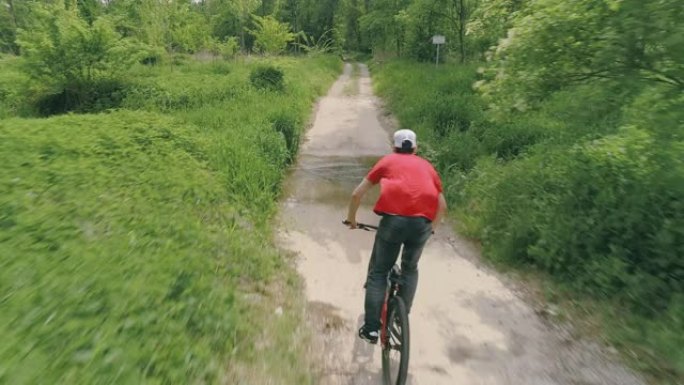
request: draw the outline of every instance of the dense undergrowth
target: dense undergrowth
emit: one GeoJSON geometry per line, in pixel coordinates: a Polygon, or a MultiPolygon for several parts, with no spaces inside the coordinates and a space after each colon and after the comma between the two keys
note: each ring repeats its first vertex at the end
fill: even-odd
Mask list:
{"type": "Polygon", "coordinates": [[[377,89],[404,126],[418,131],[421,153],[434,161],[444,177],[447,195],[463,232],[481,241],[487,258],[498,263],[541,272],[555,282],[554,289],[576,299],[584,298],[603,317],[604,329],[613,344],[624,347],[637,365],[667,383],[679,383],[684,377],[684,202],[684,154],[682,96],[650,84],[606,81],[572,87],[555,93],[533,110],[503,114],[491,113],[473,86],[478,79],[477,65],[448,65],[435,70],[434,66],[395,61],[375,68],[377,89]]]}
{"type": "Polygon", "coordinates": [[[22,74],[13,70],[16,58],[0,59],[13,64],[0,70],[0,162],[0,341],[0,383],[129,384],[150,383],[230,383],[237,372],[243,379],[279,383],[309,383],[312,379],[301,359],[301,344],[292,337],[299,313],[291,309],[297,281],[271,243],[269,220],[275,209],[283,173],[293,155],[314,98],[326,90],[340,68],[338,60],[321,57],[310,59],[275,59],[268,63],[284,71],[284,87],[275,91],[255,89],[249,81],[251,69],[264,64],[262,60],[136,67],[128,78],[120,109],[94,114],[71,114],[47,118],[9,117],[37,112],[25,94],[22,74]],[[285,306],[285,315],[273,318],[275,306],[285,306]],[[272,358],[249,370],[257,356],[272,358]]]}

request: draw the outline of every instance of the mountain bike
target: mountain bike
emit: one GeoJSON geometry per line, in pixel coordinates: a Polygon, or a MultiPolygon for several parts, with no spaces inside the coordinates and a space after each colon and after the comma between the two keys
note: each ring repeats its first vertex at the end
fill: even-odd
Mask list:
{"type": "MultiPolygon", "coordinates": [[[[386,291],[381,313],[381,327],[379,339],[381,344],[382,354],[383,381],[385,385],[404,385],[407,379],[410,344],[410,332],[408,314],[404,301],[399,295],[401,284],[401,268],[395,264],[388,274],[386,291]]],[[[357,223],[357,228],[368,231],[378,230],[376,226],[361,223],[357,223]]]]}

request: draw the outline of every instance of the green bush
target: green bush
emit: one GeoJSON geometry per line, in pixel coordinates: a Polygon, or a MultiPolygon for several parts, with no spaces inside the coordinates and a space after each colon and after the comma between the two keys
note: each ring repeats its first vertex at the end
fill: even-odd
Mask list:
{"type": "Polygon", "coordinates": [[[167,55],[166,51],[161,47],[147,47],[141,50],[139,54],[140,58],[139,60],[140,64],[152,66],[159,65],[163,63],[167,55]]]}
{"type": "Polygon", "coordinates": [[[468,214],[479,218],[480,231],[488,256],[515,263],[526,262],[546,271],[580,291],[601,297],[618,297],[635,309],[650,314],[661,312],[669,306],[674,295],[684,292],[684,273],[677,255],[682,255],[684,242],[684,209],[678,198],[684,191],[684,164],[678,154],[682,144],[670,147],[654,140],[645,130],[627,129],[617,134],[566,149],[559,148],[502,166],[494,162],[484,162],[473,171],[465,193],[472,206],[468,214]]]}
{"type": "Polygon", "coordinates": [[[41,88],[46,100],[42,102],[45,111],[52,112],[54,106],[55,112],[62,112],[60,107],[65,107],[71,110],[83,111],[92,106],[108,105],[120,98],[109,92],[114,84],[120,83],[121,75],[138,61],[138,49],[133,42],[120,36],[115,30],[109,19],[102,17],[96,20],[91,25],[78,16],[77,9],[65,9],[63,5],[51,4],[33,7],[34,18],[32,26],[19,32],[17,41],[21,49],[25,72],[33,79],[36,86],[41,88]],[[106,100],[92,100],[102,95],[106,100]]]}
{"type": "Polygon", "coordinates": [[[291,27],[287,22],[281,22],[271,15],[263,16],[264,17],[252,14],[254,30],[249,30],[250,34],[254,36],[255,42],[255,46],[261,53],[274,55],[282,53],[287,47],[288,43],[294,40],[295,34],[290,31],[291,27]]]}
{"type": "Polygon", "coordinates": [[[284,74],[282,70],[270,65],[259,65],[252,70],[249,78],[251,83],[255,88],[276,91],[280,91],[284,89],[284,74]]]}
{"type": "Polygon", "coordinates": [[[680,198],[684,195],[684,152],[682,95],[670,86],[609,80],[570,87],[551,93],[533,109],[519,111],[488,109],[477,91],[475,66],[446,65],[439,70],[429,65],[395,61],[383,65],[376,77],[376,87],[403,126],[417,130],[420,153],[434,162],[442,175],[447,196],[465,233],[482,241],[485,257],[521,268],[542,271],[574,297],[605,304],[605,315],[615,344],[630,342],[629,349],[638,349],[643,357],[651,357],[647,368],[660,367],[659,376],[682,378],[684,359],[680,335],[684,335],[679,303],[684,293],[684,207],[680,198]]]}
{"type": "Polygon", "coordinates": [[[602,295],[623,297],[638,309],[652,313],[666,309],[674,295],[684,292],[684,276],[678,256],[684,252],[684,208],[679,201],[684,191],[684,162],[681,157],[682,146],[656,142],[647,131],[632,128],[573,149],[563,163],[567,168],[563,174],[558,194],[546,196],[545,215],[536,219],[540,233],[539,242],[530,248],[530,255],[549,269],[558,260],[563,261],[559,275],[577,269],[578,273],[569,276],[580,288],[597,289],[602,295]]]}
{"type": "Polygon", "coordinates": [[[295,158],[298,150],[300,137],[299,130],[300,125],[296,118],[293,114],[280,111],[272,116],[270,119],[274,130],[280,134],[284,139],[288,154],[288,161],[292,162],[295,158]]]}
{"type": "Polygon", "coordinates": [[[229,60],[235,58],[235,57],[239,51],[240,46],[237,37],[232,37],[227,39],[226,38],[226,42],[220,43],[219,51],[224,60],[229,60]]]}
{"type": "Polygon", "coordinates": [[[506,161],[514,159],[523,154],[531,147],[539,142],[543,142],[552,135],[547,128],[536,126],[530,122],[513,122],[496,125],[488,124],[479,131],[478,135],[482,148],[482,152],[486,154],[493,154],[498,158],[506,161]]]}
{"type": "Polygon", "coordinates": [[[72,88],[66,88],[55,94],[43,94],[38,96],[32,103],[38,115],[47,116],[69,112],[98,112],[119,107],[122,103],[127,93],[127,86],[123,83],[117,80],[101,80],[81,86],[77,86],[79,90],[77,91],[72,88]]]}

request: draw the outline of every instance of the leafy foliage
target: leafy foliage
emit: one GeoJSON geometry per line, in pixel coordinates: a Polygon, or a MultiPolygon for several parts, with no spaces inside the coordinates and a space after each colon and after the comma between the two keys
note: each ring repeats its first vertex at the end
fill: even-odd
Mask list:
{"type": "Polygon", "coordinates": [[[229,38],[224,42],[220,44],[219,49],[220,53],[224,60],[233,59],[237,54],[239,50],[239,44],[237,38],[229,38]]]}
{"type": "Polygon", "coordinates": [[[302,42],[296,44],[297,47],[302,48],[303,51],[310,55],[318,55],[323,54],[330,53],[339,49],[339,47],[335,46],[335,43],[328,32],[333,32],[329,31],[321,35],[317,40],[313,36],[309,36],[302,32],[298,34],[298,37],[301,37],[302,42]]]}
{"type": "Polygon", "coordinates": [[[286,48],[288,43],[294,40],[295,35],[291,32],[288,24],[277,21],[274,17],[270,16],[261,17],[254,15],[253,17],[255,25],[255,29],[249,31],[255,38],[255,45],[260,52],[273,55],[282,53],[286,48]]]}
{"type": "Polygon", "coordinates": [[[676,21],[684,17],[684,11],[676,0],[667,0],[644,3],[640,1],[619,1],[585,0],[573,2],[545,0],[532,3],[526,15],[517,19],[507,37],[496,47],[489,75],[492,81],[481,87],[496,105],[506,111],[513,108],[523,110],[552,93],[564,87],[580,82],[603,81],[615,79],[648,81],[665,83],[681,91],[684,87],[684,54],[678,47],[684,40],[684,26],[676,21]]]}
{"type": "Polygon", "coordinates": [[[116,84],[120,79],[121,74],[131,67],[137,60],[135,45],[120,37],[114,30],[108,19],[99,18],[91,26],[79,17],[75,10],[69,10],[57,5],[47,5],[34,7],[35,19],[30,29],[19,31],[18,41],[22,51],[26,72],[39,86],[47,88],[47,94],[56,96],[63,105],[62,111],[96,102],[101,91],[107,93],[118,92],[121,87],[116,84]]]}
{"type": "Polygon", "coordinates": [[[284,87],[284,74],[282,70],[270,65],[263,65],[254,68],[250,74],[250,81],[253,86],[258,89],[276,90],[282,90],[284,87]]]}
{"type": "MultiPolygon", "coordinates": [[[[380,67],[378,87],[404,125],[417,129],[423,140],[421,147],[442,171],[449,200],[456,204],[462,230],[482,241],[487,257],[501,262],[545,272],[574,297],[585,297],[607,305],[604,310],[614,344],[639,351],[642,367],[667,383],[679,383],[684,376],[684,359],[680,335],[684,335],[681,322],[684,267],[681,260],[684,228],[681,198],[684,194],[683,129],[684,40],[681,3],[669,0],[656,1],[550,0],[528,1],[480,0],[469,15],[466,48],[484,53],[488,63],[440,69],[394,62],[380,67]]],[[[404,9],[408,37],[415,20],[434,15],[417,1],[404,9]]],[[[422,55],[418,44],[409,43],[418,57],[422,55]]]]}
{"type": "Polygon", "coordinates": [[[645,368],[664,380],[682,378],[684,367],[678,338],[667,339],[684,334],[681,323],[672,321],[683,315],[678,304],[684,291],[684,266],[680,257],[684,251],[684,210],[680,197],[684,195],[683,98],[668,84],[605,82],[568,86],[539,101],[535,109],[503,115],[493,114],[486,108],[491,95],[482,96],[471,85],[479,77],[478,66],[449,66],[436,70],[433,66],[404,62],[392,62],[377,68],[376,85],[404,126],[416,129],[420,138],[420,151],[434,162],[442,173],[448,199],[456,209],[460,227],[468,234],[481,240],[487,258],[512,265],[545,272],[575,296],[611,303],[606,311],[614,343],[620,345],[629,341],[629,349],[637,349],[649,362],[645,368]]]}
{"type": "Polygon", "coordinates": [[[481,51],[486,51],[490,48],[497,45],[500,39],[505,37],[514,20],[524,14],[525,5],[531,1],[519,0],[479,0],[477,5],[473,10],[472,15],[467,24],[467,34],[471,38],[481,51]]]}

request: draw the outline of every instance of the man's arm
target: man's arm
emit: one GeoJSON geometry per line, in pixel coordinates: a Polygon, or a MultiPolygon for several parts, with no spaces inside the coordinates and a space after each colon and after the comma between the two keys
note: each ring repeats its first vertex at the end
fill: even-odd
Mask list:
{"type": "Polygon", "coordinates": [[[438,199],[438,208],[435,219],[432,223],[432,227],[433,231],[440,225],[445,213],[447,209],[447,204],[444,196],[443,193],[440,193],[438,199]]]}
{"type": "Polygon", "coordinates": [[[352,230],[357,227],[356,214],[360,205],[362,198],[365,194],[374,184],[367,179],[365,177],[362,182],[356,187],[352,194],[351,199],[349,204],[347,220],[349,226],[352,230]]]}

